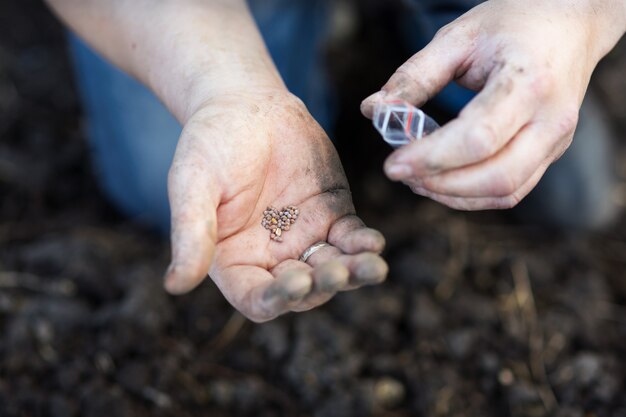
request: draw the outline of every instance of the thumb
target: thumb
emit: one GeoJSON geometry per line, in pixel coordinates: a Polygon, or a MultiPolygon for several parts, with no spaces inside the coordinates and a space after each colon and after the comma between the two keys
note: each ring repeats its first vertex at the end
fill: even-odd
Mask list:
{"type": "Polygon", "coordinates": [[[171,236],[172,254],[172,261],[166,273],[164,285],[167,291],[173,294],[180,294],[188,292],[198,285],[206,278],[214,255],[217,238],[217,221],[216,210],[219,203],[219,193],[207,168],[206,163],[202,158],[191,157],[179,157],[178,150],[168,177],[168,187],[171,210],[172,226],[171,236]]]}
{"type": "Polygon", "coordinates": [[[463,64],[467,61],[471,51],[472,40],[465,34],[453,27],[446,27],[440,31],[426,47],[414,55],[396,70],[381,90],[366,98],[361,104],[361,111],[363,115],[372,119],[374,106],[380,101],[390,99],[401,99],[420,107],[464,71],[463,64]]]}

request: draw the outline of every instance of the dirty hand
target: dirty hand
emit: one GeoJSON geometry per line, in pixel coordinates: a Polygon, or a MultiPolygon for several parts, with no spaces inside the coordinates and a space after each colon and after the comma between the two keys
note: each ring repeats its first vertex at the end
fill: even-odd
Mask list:
{"type": "Polygon", "coordinates": [[[172,262],[165,277],[165,286],[171,293],[184,293],[198,285],[209,273],[229,301],[246,316],[255,321],[266,321],[288,311],[303,311],[324,303],[338,291],[380,282],[386,277],[387,266],[379,255],[385,243],[379,232],[365,227],[355,215],[347,182],[336,152],[326,135],[309,114],[301,101],[289,94],[266,48],[244,0],[124,1],[120,2],[48,0],[53,10],[90,44],[112,62],[147,85],[163,102],[184,127],[169,175],[169,190],[172,215],[172,262]],[[270,205],[279,209],[293,205],[299,208],[299,219],[282,235],[283,243],[270,239],[270,232],[261,225],[264,210],[270,205]],[[321,240],[331,244],[314,253],[305,263],[297,260],[307,249],[321,240]]]}
{"type": "Polygon", "coordinates": [[[599,60],[615,45],[626,29],[626,3],[622,0],[536,0],[521,2],[514,0],[491,0],[475,8],[438,32],[430,44],[411,58],[396,71],[381,91],[367,98],[362,105],[362,112],[371,119],[373,104],[382,99],[400,98],[420,106],[453,80],[466,87],[480,92],[463,110],[458,117],[424,140],[414,143],[394,152],[385,163],[385,170],[390,179],[404,182],[415,192],[454,208],[469,210],[513,207],[533,189],[545,171],[569,147],[577,122],[578,112],[592,72],[599,60]]]}
{"type": "Polygon", "coordinates": [[[246,316],[255,321],[266,321],[286,312],[308,310],[329,300],[336,292],[381,282],[386,276],[387,266],[379,255],[384,245],[384,239],[378,231],[367,228],[355,214],[347,181],[337,154],[326,134],[312,118],[301,101],[283,89],[253,93],[228,94],[208,101],[190,117],[184,128],[170,172],[169,189],[172,218],[173,260],[166,277],[166,288],[173,293],[183,293],[197,286],[209,274],[229,301],[246,316]],[[299,217],[288,231],[283,231],[281,242],[270,239],[270,232],[261,225],[264,210],[270,205],[279,209],[291,205],[299,207],[299,217]],[[324,240],[331,245],[316,251],[305,263],[298,260],[307,247],[324,240]]]}

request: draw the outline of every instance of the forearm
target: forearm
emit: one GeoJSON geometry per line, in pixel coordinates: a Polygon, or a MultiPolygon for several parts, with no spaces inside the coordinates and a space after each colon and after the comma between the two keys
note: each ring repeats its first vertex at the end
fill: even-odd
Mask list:
{"type": "Polygon", "coordinates": [[[184,123],[199,105],[217,95],[242,88],[269,88],[284,87],[251,17],[244,0],[215,0],[211,1],[193,0],[47,0],[55,12],[80,36],[105,57],[152,89],[179,120],[184,123]]]}
{"type": "Polygon", "coordinates": [[[593,34],[598,43],[598,51],[600,59],[609,52],[626,32],[626,1],[622,0],[580,0],[589,6],[589,18],[595,18],[596,23],[593,34]]]}
{"type": "Polygon", "coordinates": [[[578,30],[587,32],[589,42],[588,49],[593,52],[595,59],[599,60],[609,52],[626,32],[626,1],[622,0],[532,0],[523,4],[525,8],[533,8],[535,2],[544,9],[552,7],[555,13],[571,18],[578,19],[581,23],[578,30]]]}

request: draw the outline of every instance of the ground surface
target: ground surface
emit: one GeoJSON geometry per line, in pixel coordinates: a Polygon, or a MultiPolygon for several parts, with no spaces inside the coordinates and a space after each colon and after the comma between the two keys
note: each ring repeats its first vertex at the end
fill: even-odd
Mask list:
{"type": "MultiPolygon", "coordinates": [[[[61,28],[38,1],[0,2],[0,416],[312,416],[541,416],[549,409],[559,416],[626,416],[626,278],[626,218],[608,232],[585,235],[568,235],[509,224],[502,214],[458,214],[410,196],[402,188],[390,185],[375,168],[356,170],[379,166],[382,156],[355,160],[367,144],[352,152],[341,146],[362,216],[388,236],[389,281],[379,287],[343,294],[326,306],[309,313],[287,316],[261,326],[248,323],[232,310],[210,281],[188,296],[175,298],[165,295],[159,282],[168,258],[167,242],[119,217],[98,192],[81,129],[80,112],[64,48],[61,28]]],[[[626,133],[626,48],[624,44],[601,68],[595,83],[609,107],[615,129],[626,133]]],[[[359,119],[354,104],[368,92],[347,86],[342,117],[352,119],[377,144],[366,121],[359,119]]],[[[347,57],[342,65],[358,64],[360,57],[347,57]]]]}

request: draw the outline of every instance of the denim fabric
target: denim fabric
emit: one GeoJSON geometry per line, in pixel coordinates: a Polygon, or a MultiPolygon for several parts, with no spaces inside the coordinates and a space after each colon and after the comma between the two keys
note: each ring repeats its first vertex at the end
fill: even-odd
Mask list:
{"type": "Polygon", "coordinates": [[[129,216],[163,228],[169,223],[169,210],[166,184],[168,171],[181,129],[180,125],[152,93],[136,81],[99,57],[75,37],[71,35],[70,44],[77,81],[87,123],[87,132],[97,175],[104,190],[113,203],[129,216]]]}
{"type": "MultiPolygon", "coordinates": [[[[79,91],[84,106],[89,140],[98,177],[105,192],[126,215],[155,226],[166,233],[169,229],[170,218],[166,184],[168,171],[182,127],[152,93],[142,85],[101,58],[74,35],[70,35],[69,43],[79,91]]],[[[326,30],[328,3],[322,0],[250,0],[250,7],[271,54],[289,89],[303,100],[316,120],[327,129],[331,119],[330,100],[319,51],[321,42],[326,30]]]]}
{"type": "MultiPolygon", "coordinates": [[[[135,81],[103,60],[74,36],[70,36],[70,46],[75,66],[78,87],[83,100],[93,158],[104,191],[123,212],[167,232],[170,220],[166,186],[168,170],[174,153],[181,127],[152,93],[135,81]]],[[[331,101],[321,59],[320,48],[326,29],[330,0],[250,0],[250,6],[271,54],[289,89],[303,100],[315,118],[327,129],[332,121],[331,101]]],[[[595,207],[608,188],[610,180],[604,152],[581,152],[582,146],[576,144],[550,169],[537,189],[523,205],[524,212],[552,224],[598,223],[595,207]],[[569,207],[583,205],[591,207],[584,216],[574,216],[569,207]],[[572,181],[582,175],[582,179],[572,181]]],[[[415,52],[425,46],[437,30],[480,2],[480,0],[404,0],[410,6],[402,25],[409,48],[415,52]]],[[[475,94],[452,84],[432,100],[449,113],[457,113],[475,94]]]]}
{"type": "MultiPolygon", "coordinates": [[[[475,6],[483,2],[483,0],[410,0],[406,2],[409,12],[405,16],[402,22],[402,31],[408,47],[411,51],[415,52],[425,47],[439,29],[451,22],[475,6]]],[[[451,83],[430,101],[451,115],[456,115],[474,97],[475,93],[462,87],[455,83],[451,83]]]]}

